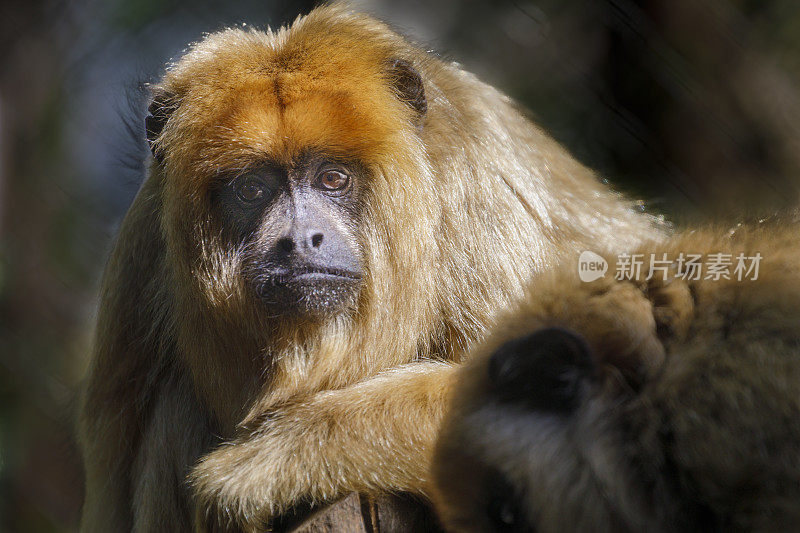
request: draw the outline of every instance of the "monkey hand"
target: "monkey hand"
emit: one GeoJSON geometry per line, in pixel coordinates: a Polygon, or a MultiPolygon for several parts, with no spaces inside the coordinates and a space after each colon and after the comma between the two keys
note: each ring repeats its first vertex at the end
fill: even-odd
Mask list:
{"type": "Polygon", "coordinates": [[[237,437],[206,455],[194,469],[190,476],[197,503],[196,511],[200,530],[216,531],[221,530],[270,531],[272,519],[285,512],[302,497],[313,493],[317,501],[327,501],[336,495],[323,482],[332,476],[325,469],[326,465],[307,455],[321,453],[309,444],[325,442],[327,429],[319,416],[313,413],[314,405],[320,401],[312,397],[270,407],[241,426],[237,437]],[[311,475],[317,480],[316,485],[312,486],[311,475]]]}
{"type": "Polygon", "coordinates": [[[196,496],[196,521],[198,531],[238,530],[253,531],[269,530],[271,518],[279,514],[302,495],[307,487],[300,476],[292,476],[289,483],[287,472],[296,472],[298,458],[293,455],[291,448],[297,437],[296,433],[279,413],[261,419],[257,435],[243,436],[223,445],[203,458],[194,469],[190,477],[196,496]]]}
{"type": "Polygon", "coordinates": [[[420,362],[396,368],[347,388],[322,392],[265,410],[241,428],[243,433],[232,442],[222,446],[202,459],[190,476],[198,499],[199,512],[224,525],[236,524],[247,530],[268,529],[271,519],[285,512],[301,499],[315,504],[332,501],[351,492],[372,493],[387,491],[425,494],[433,445],[446,404],[454,366],[442,363],[420,362]]]}

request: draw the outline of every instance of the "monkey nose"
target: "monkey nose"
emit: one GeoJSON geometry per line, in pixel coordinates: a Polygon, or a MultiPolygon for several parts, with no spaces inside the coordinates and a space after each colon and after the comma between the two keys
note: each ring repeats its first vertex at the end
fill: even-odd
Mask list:
{"type": "Polygon", "coordinates": [[[283,237],[278,240],[277,245],[278,249],[283,252],[287,253],[291,253],[295,248],[295,244],[294,240],[290,237],[283,237]]]}
{"type": "Polygon", "coordinates": [[[324,240],[324,236],[322,232],[315,230],[308,230],[310,231],[296,232],[278,239],[277,246],[280,251],[287,253],[292,253],[298,249],[305,250],[316,249],[320,248],[324,240]]]}

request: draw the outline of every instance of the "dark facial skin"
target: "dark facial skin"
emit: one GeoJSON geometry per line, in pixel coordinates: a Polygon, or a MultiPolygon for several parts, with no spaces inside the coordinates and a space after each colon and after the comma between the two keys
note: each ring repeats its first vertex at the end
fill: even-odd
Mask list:
{"type": "Polygon", "coordinates": [[[567,415],[574,411],[581,400],[582,382],[588,381],[593,376],[593,365],[586,342],[575,333],[562,328],[550,327],[507,342],[498,348],[491,358],[488,369],[490,382],[497,397],[503,401],[524,405],[532,409],[567,415]]]}
{"type": "Polygon", "coordinates": [[[222,218],[223,233],[231,245],[243,251],[242,272],[257,297],[277,315],[298,315],[304,318],[322,318],[338,314],[354,306],[360,289],[363,272],[355,231],[359,210],[359,195],[364,179],[364,172],[357,163],[347,163],[321,156],[302,158],[290,167],[267,164],[228,179],[220,184],[213,196],[215,205],[222,218]]]}

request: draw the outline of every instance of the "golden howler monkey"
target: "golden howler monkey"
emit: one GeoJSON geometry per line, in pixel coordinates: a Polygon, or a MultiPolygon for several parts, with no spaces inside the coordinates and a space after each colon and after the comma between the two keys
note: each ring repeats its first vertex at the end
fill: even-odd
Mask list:
{"type": "Polygon", "coordinates": [[[449,530],[460,532],[568,532],[800,531],[800,321],[800,247],[796,222],[725,231],[699,230],[629,251],[648,261],[652,253],[658,262],[649,281],[649,266],[636,275],[624,260],[612,261],[605,277],[587,284],[577,279],[577,255],[555,272],[539,276],[529,288],[529,297],[500,321],[500,325],[463,368],[435,453],[433,470],[437,507],[449,530]]]}
{"type": "Polygon", "coordinates": [[[553,264],[561,253],[584,245],[627,246],[660,230],[651,218],[636,212],[524,116],[508,98],[455,65],[430,55],[371,17],[327,5],[279,30],[230,29],[209,35],[189,49],[154,86],[146,130],[154,155],[147,178],[123,223],[104,278],[94,353],[82,413],[82,442],[88,483],[82,526],[85,531],[184,530],[191,527],[196,512],[255,527],[299,500],[325,502],[352,491],[426,491],[429,460],[454,365],[492,323],[496,311],[520,298],[526,279],[553,264]]]}

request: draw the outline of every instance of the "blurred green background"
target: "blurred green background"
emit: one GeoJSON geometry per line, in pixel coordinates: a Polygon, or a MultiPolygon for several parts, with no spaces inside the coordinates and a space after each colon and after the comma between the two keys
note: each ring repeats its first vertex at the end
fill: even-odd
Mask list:
{"type": "MultiPolygon", "coordinates": [[[[314,6],[314,2],[232,0],[183,2],[150,0],[74,1],[5,0],[0,6],[0,531],[68,531],[76,528],[82,495],[82,476],[74,441],[73,416],[93,326],[98,280],[117,225],[140,183],[144,156],[142,118],[145,105],[142,84],[157,77],[166,62],[203,33],[243,21],[255,26],[280,25],[314,6]]],[[[680,222],[761,215],[796,203],[800,171],[800,3],[795,0],[520,0],[509,1],[365,0],[355,4],[386,19],[402,31],[507,91],[530,109],[539,122],[586,163],[598,169],[612,184],[680,222]]]]}

